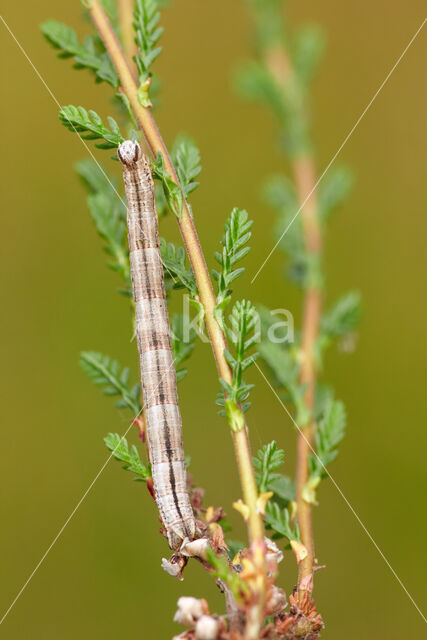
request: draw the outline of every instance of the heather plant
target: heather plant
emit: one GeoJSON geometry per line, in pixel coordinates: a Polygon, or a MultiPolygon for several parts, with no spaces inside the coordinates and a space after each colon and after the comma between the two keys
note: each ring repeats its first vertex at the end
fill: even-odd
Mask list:
{"type": "MultiPolygon", "coordinates": [[[[321,38],[317,29],[304,29],[295,36],[289,33],[282,16],[283,3],[275,0],[249,2],[256,28],[255,59],[239,71],[236,84],[245,97],[263,102],[278,121],[278,149],[287,156],[293,171],[293,181],[283,175],[269,179],[264,189],[266,201],[278,211],[277,242],[289,255],[289,278],[303,288],[303,325],[295,340],[271,341],[268,336],[275,319],[269,310],[237,297],[236,288],[249,248],[252,223],[246,211],[235,206],[218,235],[218,248],[209,271],[196,231],[197,215],[189,203],[201,174],[200,155],[194,140],[180,134],[168,151],[153,116],[159,84],[152,66],[162,51],[161,3],[156,0],[89,0],[83,4],[94,31],[82,41],[72,28],[51,19],[42,25],[42,32],[61,58],[71,59],[75,69],[90,71],[97,82],[111,85],[115,114],[102,117],[86,106],[64,105],[58,114],[62,125],[107,153],[103,165],[86,159],[75,167],[87,194],[88,207],[120,292],[131,310],[131,321],[138,333],[134,282],[127,237],[126,198],[110,170],[125,140],[137,141],[150,157],[150,171],[156,183],[154,196],[161,229],[164,216],[175,217],[185,246],[160,238],[159,248],[166,301],[170,303],[176,296],[187,296],[197,320],[196,328],[186,315],[169,313],[170,341],[178,382],[185,385],[186,366],[201,334],[209,338],[218,373],[217,404],[231,431],[242,495],[233,504],[247,526],[247,542],[241,543],[234,540],[222,506],[203,505],[203,491],[187,479],[187,490],[196,526],[194,533],[175,544],[167,535],[172,553],[161,565],[172,576],[183,579],[187,562],[197,561],[216,581],[225,598],[225,614],[211,614],[208,603],[199,597],[180,597],[174,620],[188,628],[178,637],[189,640],[281,638],[318,638],[324,623],[313,601],[314,547],[311,525],[311,509],[317,502],[317,488],[334,457],[345,430],[345,409],[330,387],[317,382],[326,347],[354,331],[359,312],[358,294],[347,294],[327,311],[323,311],[322,237],[329,214],[344,199],[351,182],[348,171],[341,169],[330,173],[317,190],[308,114],[309,85],[319,53],[321,38]],[[287,405],[292,406],[299,431],[296,481],[281,473],[285,460],[284,452],[274,441],[262,446],[255,456],[251,455],[247,417],[251,387],[245,380],[247,369],[258,365],[256,358],[265,365],[270,382],[287,405]],[[299,569],[297,588],[289,567],[284,577],[291,592],[288,603],[284,590],[276,584],[284,547],[292,550],[299,569]]],[[[125,435],[106,433],[105,444],[117,461],[148,489],[160,508],[159,494],[153,483],[153,444],[147,443],[147,410],[141,395],[140,381],[130,381],[130,369],[108,355],[86,350],[80,357],[81,368],[104,395],[114,397],[116,407],[129,410],[129,418],[140,434],[141,446],[129,445],[125,435]]]]}

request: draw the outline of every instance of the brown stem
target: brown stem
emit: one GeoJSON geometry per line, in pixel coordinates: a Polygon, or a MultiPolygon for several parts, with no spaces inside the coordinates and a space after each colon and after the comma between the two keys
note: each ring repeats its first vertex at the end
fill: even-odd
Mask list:
{"type": "MultiPolygon", "coordinates": [[[[178,179],[173,164],[150,109],[142,106],[137,97],[137,86],[130,67],[99,0],[91,0],[89,11],[92,20],[102,39],[120,79],[121,88],[128,98],[150,148],[154,156],[161,152],[167,172],[178,185],[178,179]]],[[[232,373],[225,359],[226,340],[222,331],[214,316],[216,300],[206,263],[187,202],[184,199],[182,215],[178,221],[181,232],[197,283],[199,296],[204,308],[206,325],[213,351],[219,376],[231,385],[232,373]]],[[[232,432],[233,441],[244,501],[249,508],[249,515],[248,529],[251,543],[263,544],[264,528],[261,516],[258,512],[257,503],[258,495],[246,425],[242,430],[232,432]]],[[[259,570],[264,572],[264,556],[259,570]]],[[[262,601],[265,581],[259,596],[262,601]]],[[[260,616],[259,624],[263,623],[260,616]]]]}
{"type": "Polygon", "coordinates": [[[121,36],[124,47],[124,51],[129,61],[131,61],[138,51],[134,39],[133,20],[134,0],[118,0],[117,6],[118,8],[119,19],[121,36]]]}
{"type": "MultiPolygon", "coordinates": [[[[303,306],[303,319],[302,326],[300,384],[306,387],[304,401],[310,413],[310,420],[300,431],[297,442],[296,494],[297,510],[297,517],[302,541],[307,550],[308,556],[300,562],[298,586],[313,573],[314,559],[314,547],[311,506],[303,497],[304,488],[309,480],[309,459],[314,443],[315,422],[313,417],[316,380],[316,371],[314,357],[314,347],[318,334],[322,300],[321,292],[317,284],[310,284],[305,291],[303,306]]],[[[315,260],[319,257],[322,251],[322,237],[317,212],[317,199],[315,191],[316,179],[313,158],[308,153],[292,158],[292,167],[299,205],[303,206],[301,213],[304,240],[307,253],[315,260]]],[[[265,51],[265,63],[278,84],[285,91],[295,83],[294,71],[285,50],[281,46],[265,51]]]]}

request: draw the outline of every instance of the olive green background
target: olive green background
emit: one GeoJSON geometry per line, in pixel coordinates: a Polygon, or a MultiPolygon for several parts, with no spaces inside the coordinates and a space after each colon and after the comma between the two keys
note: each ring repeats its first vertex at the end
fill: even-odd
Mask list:
{"type": "MultiPolygon", "coordinates": [[[[1,281],[2,313],[1,562],[0,617],[11,603],[108,458],[101,438],[109,431],[125,432],[130,416],[118,412],[85,377],[77,365],[79,349],[101,350],[137,368],[126,301],[115,293],[116,276],[105,268],[105,259],[86,207],[84,194],[72,170],[73,163],[88,156],[79,139],[59,125],[56,104],[4,27],[0,24],[2,73],[2,152],[1,281]]],[[[331,223],[327,243],[328,301],[351,287],[363,293],[365,313],[354,355],[331,350],[323,377],[335,385],[348,410],[348,435],[331,470],[340,488],[421,608],[425,593],[426,395],[426,217],[425,166],[427,94],[425,80],[426,33],[424,28],[339,156],[354,169],[357,181],[352,196],[331,223]]],[[[291,310],[299,322],[300,297],[283,277],[283,257],[277,250],[253,285],[249,282],[272,246],[271,226],[275,216],[259,201],[259,185],[268,173],[286,170],[274,146],[274,125],[262,109],[244,104],[233,95],[230,78],[233,66],[249,54],[250,23],[241,2],[223,0],[177,0],[164,14],[164,51],[155,68],[164,80],[157,120],[168,144],[180,130],[190,133],[200,145],[203,163],[202,184],[192,199],[197,226],[210,267],[226,216],[234,205],[247,208],[255,221],[251,253],[237,295],[291,310]]],[[[214,610],[222,612],[223,603],[212,580],[195,562],[189,566],[182,584],[160,570],[160,558],[168,553],[166,542],[157,532],[157,516],[149,493],[113,460],[100,475],[0,628],[1,639],[170,638],[181,629],[171,621],[179,595],[206,597],[214,610]]],[[[329,45],[314,88],[313,113],[319,172],[326,166],[425,17],[422,0],[350,3],[309,1],[288,3],[292,22],[317,21],[328,33],[329,45]]],[[[325,639],[421,638],[425,629],[420,616],[336,489],[325,481],[314,517],[317,556],[328,567],[316,575],[316,600],[326,622],[325,639]]],[[[240,494],[230,435],[214,404],[218,384],[209,345],[199,344],[180,389],[186,448],[196,482],[206,488],[206,503],[225,506],[240,538],[245,531],[230,505],[240,494]]],[[[108,86],[96,86],[87,72],[71,70],[71,62],[58,60],[39,34],[38,23],[51,17],[69,23],[84,34],[80,2],[4,3],[2,14],[60,104],[79,103],[106,116],[111,112],[108,86]]],[[[248,417],[253,448],[275,438],[286,451],[286,468],[293,472],[296,431],[256,369],[247,377],[257,385],[248,417]]],[[[281,584],[289,592],[296,578],[294,559],[288,553],[281,567],[281,584]]],[[[170,217],[161,233],[171,239],[178,238],[176,222],[170,217]]],[[[108,163],[108,152],[96,153],[108,163]]]]}

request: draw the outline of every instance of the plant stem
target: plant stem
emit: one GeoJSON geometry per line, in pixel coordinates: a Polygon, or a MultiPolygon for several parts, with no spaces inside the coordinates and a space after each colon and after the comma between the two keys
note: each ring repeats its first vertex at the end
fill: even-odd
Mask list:
{"type": "MultiPolygon", "coordinates": [[[[150,148],[155,157],[159,151],[163,156],[165,167],[174,182],[179,182],[169,154],[150,110],[139,103],[137,96],[138,88],[127,60],[99,0],[92,0],[89,9],[92,20],[102,39],[120,79],[121,87],[128,98],[150,148]]],[[[224,357],[226,342],[224,335],[214,316],[216,300],[206,263],[188,205],[184,198],[182,216],[178,221],[180,229],[197,283],[199,296],[204,308],[206,325],[213,351],[219,376],[232,385],[232,373],[224,357]]],[[[262,518],[257,509],[258,493],[255,478],[246,424],[240,431],[232,432],[233,441],[244,501],[249,508],[250,513],[248,526],[251,543],[263,543],[264,530],[262,518]]],[[[264,571],[264,558],[262,558],[263,569],[264,571]]]]}
{"type": "Polygon", "coordinates": [[[130,62],[137,53],[137,47],[134,40],[133,21],[134,0],[118,0],[117,5],[119,16],[120,30],[125,54],[130,62]]]}
{"type": "MultiPolygon", "coordinates": [[[[301,539],[307,550],[308,554],[306,558],[301,561],[299,568],[299,583],[313,573],[314,555],[314,543],[313,539],[311,505],[303,497],[304,488],[309,479],[309,459],[314,443],[315,424],[314,419],[314,404],[316,380],[316,371],[314,357],[314,347],[318,334],[322,300],[321,292],[318,286],[309,285],[305,291],[303,306],[303,318],[301,344],[301,359],[300,384],[306,386],[304,401],[310,412],[310,420],[302,429],[298,437],[297,450],[297,468],[296,472],[297,488],[296,494],[297,506],[297,516],[301,534],[301,539]]],[[[316,199],[312,196],[307,202],[301,213],[306,250],[308,254],[316,258],[321,252],[322,242],[318,220],[316,199]]],[[[312,158],[308,157],[303,157],[296,160],[293,167],[299,202],[302,204],[315,185],[315,176],[312,158]]]]}
{"type": "MultiPolygon", "coordinates": [[[[300,562],[298,585],[313,573],[314,557],[314,543],[313,539],[311,505],[303,497],[304,488],[309,479],[309,458],[314,442],[315,425],[313,416],[316,379],[316,370],[314,358],[314,347],[318,334],[322,300],[319,282],[309,282],[304,294],[301,348],[300,384],[305,386],[304,402],[310,413],[310,420],[300,431],[297,442],[296,493],[297,517],[302,541],[309,555],[300,562]]],[[[316,178],[313,158],[308,151],[291,157],[291,164],[300,208],[305,203],[301,211],[302,224],[305,246],[308,257],[316,261],[322,253],[322,237],[317,212],[317,200],[315,190],[316,178]],[[311,194],[306,203],[307,194],[311,194]]],[[[291,62],[283,46],[277,46],[265,52],[264,61],[270,72],[284,92],[291,88],[297,94],[295,76],[291,62]]],[[[302,99],[299,103],[301,109],[305,108],[302,99]]],[[[301,113],[301,118],[305,118],[305,113],[301,113]]]]}

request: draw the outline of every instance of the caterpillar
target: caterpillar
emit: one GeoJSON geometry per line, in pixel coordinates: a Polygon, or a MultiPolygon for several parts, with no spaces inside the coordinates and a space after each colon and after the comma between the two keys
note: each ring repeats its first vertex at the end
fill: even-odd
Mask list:
{"type": "Polygon", "coordinates": [[[186,473],[182,437],[182,423],[178,402],[175,367],[170,338],[170,331],[158,230],[158,219],[155,202],[153,181],[149,162],[142,152],[139,143],[127,140],[118,147],[118,156],[122,164],[127,204],[127,219],[132,288],[135,307],[135,330],[138,347],[143,399],[146,416],[147,432],[155,497],[171,549],[178,550],[185,538],[194,539],[196,532],[196,525],[186,484],[186,473]]]}

